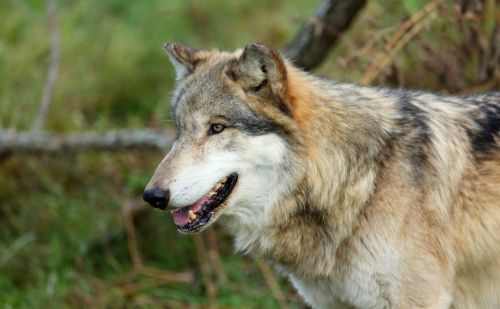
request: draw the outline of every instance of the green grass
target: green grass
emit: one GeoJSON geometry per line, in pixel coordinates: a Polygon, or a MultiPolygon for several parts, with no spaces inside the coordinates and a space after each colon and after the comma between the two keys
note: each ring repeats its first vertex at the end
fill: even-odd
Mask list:
{"type": "MultiPolygon", "coordinates": [[[[62,154],[38,157],[14,154],[0,158],[0,306],[7,308],[153,307],[184,308],[188,304],[202,308],[208,306],[209,300],[201,279],[201,270],[192,238],[177,234],[168,215],[148,209],[135,219],[139,251],[146,266],[176,272],[194,270],[197,278],[193,284],[171,283],[134,273],[122,216],[122,205],[127,200],[139,198],[154,169],[164,154],[153,152],[129,152],[120,154],[98,153],[62,154]]],[[[251,42],[263,42],[280,47],[293,36],[300,23],[311,15],[319,1],[280,0],[210,1],[159,0],[143,1],[61,0],[57,2],[61,43],[60,69],[45,129],[52,132],[103,131],[112,128],[162,128],[168,125],[169,113],[168,102],[174,80],[174,72],[162,48],[164,41],[178,41],[195,47],[233,49],[251,42]]],[[[28,130],[36,116],[49,62],[49,45],[45,2],[40,0],[0,0],[0,128],[28,130]]],[[[463,47],[469,37],[467,25],[476,25],[481,43],[486,42],[493,25],[489,19],[466,22],[460,31],[451,0],[440,16],[397,54],[392,65],[376,79],[375,84],[449,91],[446,77],[438,75],[427,51],[429,48],[458,66],[458,74],[466,88],[477,84],[478,47],[467,53],[463,47]]],[[[395,29],[409,15],[421,8],[423,1],[377,1],[372,0],[317,73],[341,81],[355,82],[361,78],[374,54],[379,52],[388,36],[379,40],[371,52],[343,65],[343,61],[356,54],[371,38],[387,29],[395,29]]],[[[227,283],[212,277],[217,293],[217,301],[221,308],[279,308],[254,261],[233,253],[230,237],[217,227],[222,266],[228,277],[227,283]]],[[[295,292],[284,279],[279,279],[284,292],[292,296],[295,292]]],[[[303,305],[293,297],[288,300],[294,309],[303,305]]],[[[487,12],[488,17],[499,12],[487,12]]]]}

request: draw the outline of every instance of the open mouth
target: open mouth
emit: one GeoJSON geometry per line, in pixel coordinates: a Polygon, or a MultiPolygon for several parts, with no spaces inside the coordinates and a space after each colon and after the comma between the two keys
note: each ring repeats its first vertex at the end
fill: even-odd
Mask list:
{"type": "Polygon", "coordinates": [[[204,196],[192,205],[177,209],[172,211],[174,221],[180,232],[191,233],[199,231],[203,227],[215,219],[216,215],[226,206],[226,201],[234,188],[238,178],[237,173],[232,173],[221,180],[204,196]]]}

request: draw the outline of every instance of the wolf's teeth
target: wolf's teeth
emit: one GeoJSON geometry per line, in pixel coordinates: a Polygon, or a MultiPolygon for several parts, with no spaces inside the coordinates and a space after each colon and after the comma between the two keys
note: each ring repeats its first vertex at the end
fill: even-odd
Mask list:
{"type": "Polygon", "coordinates": [[[216,192],[212,191],[210,191],[207,195],[210,197],[214,196],[215,194],[216,196],[216,192]]]}
{"type": "Polygon", "coordinates": [[[222,184],[221,183],[217,183],[215,187],[214,186],[214,190],[217,190],[222,187],[222,184]]]}
{"type": "Polygon", "coordinates": [[[225,183],[227,181],[228,177],[227,176],[225,177],[221,180],[221,183],[225,183]]]}
{"type": "Polygon", "coordinates": [[[197,215],[191,210],[189,210],[188,215],[191,220],[195,220],[197,217],[197,215]]]}

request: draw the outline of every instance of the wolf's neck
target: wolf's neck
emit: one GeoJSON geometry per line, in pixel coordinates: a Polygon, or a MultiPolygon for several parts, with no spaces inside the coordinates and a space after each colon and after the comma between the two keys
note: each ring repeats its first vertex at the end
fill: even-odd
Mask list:
{"type": "Polygon", "coordinates": [[[294,115],[300,127],[305,151],[306,170],[307,198],[314,208],[330,213],[336,220],[345,221],[332,212],[343,206],[353,208],[357,205],[363,205],[371,194],[380,163],[388,149],[383,149],[393,137],[397,122],[395,108],[398,102],[389,95],[381,95],[381,89],[348,84],[338,84],[318,78],[292,68],[290,72],[290,89],[295,89],[291,93],[294,115]]]}
{"type": "Polygon", "coordinates": [[[365,207],[374,189],[385,141],[390,138],[393,123],[389,115],[384,115],[381,111],[394,109],[390,101],[379,102],[374,99],[378,90],[343,84],[333,84],[300,72],[290,72],[290,102],[301,136],[301,146],[291,150],[298,159],[293,169],[299,172],[289,176],[298,178],[295,188],[269,206],[270,212],[263,217],[250,222],[245,226],[240,225],[231,231],[236,236],[236,247],[240,251],[268,259],[296,273],[305,273],[312,271],[324,262],[335,263],[335,254],[342,241],[351,235],[361,210],[365,207]],[[326,251],[317,251],[323,247],[326,251]]]}

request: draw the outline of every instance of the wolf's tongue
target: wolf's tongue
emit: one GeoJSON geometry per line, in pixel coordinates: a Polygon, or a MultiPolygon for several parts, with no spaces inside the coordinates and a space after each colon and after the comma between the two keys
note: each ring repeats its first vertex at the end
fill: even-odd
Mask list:
{"type": "Polygon", "coordinates": [[[188,207],[181,209],[173,212],[173,218],[176,225],[181,226],[188,224],[190,220],[188,215],[189,209],[188,207]]]}
{"type": "Polygon", "coordinates": [[[174,221],[176,225],[181,226],[188,224],[190,221],[189,214],[189,210],[191,210],[195,213],[196,213],[200,210],[204,203],[208,201],[209,199],[208,195],[206,195],[192,205],[187,207],[185,207],[175,211],[172,213],[174,221]]]}

